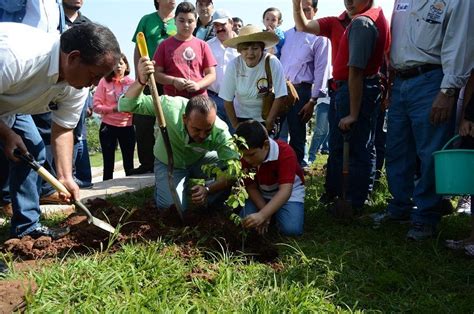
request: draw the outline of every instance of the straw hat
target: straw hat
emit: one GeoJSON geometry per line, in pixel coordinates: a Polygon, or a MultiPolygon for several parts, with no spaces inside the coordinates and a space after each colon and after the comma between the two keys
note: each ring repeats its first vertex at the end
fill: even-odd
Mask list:
{"type": "Polygon", "coordinates": [[[223,44],[228,47],[237,48],[237,45],[241,43],[258,42],[262,42],[265,44],[265,48],[269,48],[276,45],[279,41],[278,36],[272,32],[263,31],[258,27],[250,24],[241,28],[239,36],[226,40],[225,40],[223,44]]]}

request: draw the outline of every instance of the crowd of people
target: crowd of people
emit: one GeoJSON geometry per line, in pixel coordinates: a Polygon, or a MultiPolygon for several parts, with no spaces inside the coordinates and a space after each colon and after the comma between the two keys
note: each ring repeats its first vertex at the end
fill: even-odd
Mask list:
{"type": "MultiPolygon", "coordinates": [[[[462,137],[460,147],[474,150],[474,75],[474,50],[472,36],[474,2],[458,0],[395,0],[390,25],[383,11],[374,0],[344,0],[345,10],[338,16],[317,18],[318,0],[292,0],[293,12],[283,12],[272,6],[262,13],[262,25],[246,24],[223,8],[215,8],[212,0],[177,3],[173,0],[153,0],[155,10],[140,18],[132,42],[140,31],[145,35],[149,56],[141,56],[137,45],[133,58],[135,78],[128,77],[130,66],[114,35],[108,28],[92,22],[79,13],[83,1],[43,1],[25,0],[0,2],[0,69],[0,131],[2,202],[9,211],[12,237],[64,236],[69,230],[43,226],[39,220],[41,199],[64,201],[79,198],[79,188],[92,187],[83,120],[94,111],[101,116],[100,137],[104,164],[103,180],[113,179],[115,150],[120,143],[126,176],[153,172],[156,178],[155,197],[157,209],[166,209],[175,203],[167,179],[169,168],[164,135],[156,127],[154,102],[147,84],[149,75],[155,77],[174,158],[173,180],[183,209],[189,208],[189,201],[202,207],[218,207],[228,195],[233,182],[229,179],[209,177],[201,168],[205,163],[224,168],[227,161],[240,158],[231,143],[232,133],[244,138],[247,144],[241,147],[243,169],[255,172],[255,177],[245,182],[249,197],[240,212],[244,226],[263,233],[272,225],[283,235],[297,236],[303,234],[304,212],[304,171],[317,159],[317,153],[328,154],[324,191],[319,201],[329,206],[342,199],[348,202],[357,216],[369,203],[384,166],[391,198],[385,211],[370,215],[377,227],[388,221],[411,222],[406,238],[417,241],[433,237],[450,200],[436,193],[433,154],[458,132],[462,137]],[[57,194],[14,155],[29,152],[41,163],[45,163],[68,189],[71,195],[57,194]],[[286,113],[289,84],[294,88],[299,96],[286,113]],[[294,27],[285,31],[281,29],[283,15],[294,18],[294,27]],[[312,138],[307,144],[307,124],[313,117],[312,138]],[[140,164],[136,169],[132,162],[136,145],[140,164]],[[205,184],[192,186],[192,178],[205,178],[205,184]],[[269,114],[263,115],[263,102],[270,99],[269,114]],[[343,184],[343,172],[348,176],[348,184],[343,184]],[[96,86],[93,96],[89,89],[96,86]]],[[[446,245],[474,257],[474,217],[472,233],[467,239],[446,241],[446,245]]],[[[462,211],[473,213],[469,195],[460,204],[462,211]]]]}

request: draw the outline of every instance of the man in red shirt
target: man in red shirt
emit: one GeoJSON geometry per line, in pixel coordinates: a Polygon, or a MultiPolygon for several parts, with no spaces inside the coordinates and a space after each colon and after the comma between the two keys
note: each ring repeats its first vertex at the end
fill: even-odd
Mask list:
{"type": "Polygon", "coordinates": [[[256,169],[254,180],[247,180],[246,187],[249,197],[240,214],[244,217],[243,226],[247,228],[254,228],[261,233],[265,232],[273,216],[279,230],[283,235],[294,236],[303,234],[304,210],[304,175],[293,149],[286,143],[279,140],[275,141],[268,137],[268,133],[261,123],[253,120],[248,120],[240,123],[236,130],[236,134],[244,138],[248,147],[243,149],[242,165],[244,169],[256,169]]]}
{"type": "Polygon", "coordinates": [[[329,17],[308,21],[303,12],[300,0],[293,0],[294,18],[298,30],[327,37],[331,40],[332,48],[333,75],[336,90],[329,113],[330,130],[329,139],[330,152],[326,178],[326,192],[329,197],[341,196],[343,134],[347,132],[350,144],[350,181],[347,195],[355,209],[360,209],[366,201],[373,176],[372,170],[375,160],[374,142],[376,121],[381,97],[378,73],[389,47],[390,39],[388,23],[380,7],[375,6],[372,0],[345,0],[346,11],[338,17],[329,17]]]}

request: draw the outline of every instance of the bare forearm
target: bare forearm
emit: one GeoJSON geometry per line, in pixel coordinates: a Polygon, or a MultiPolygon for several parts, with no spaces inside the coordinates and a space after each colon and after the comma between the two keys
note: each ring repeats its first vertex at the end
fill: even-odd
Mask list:
{"type": "Polygon", "coordinates": [[[138,77],[138,65],[140,57],[140,52],[139,54],[138,46],[135,46],[134,53],[134,63],[135,75],[135,79],[139,78],[138,77]]]}
{"type": "Polygon", "coordinates": [[[275,98],[272,105],[269,113],[267,119],[271,121],[275,121],[275,120],[279,115],[283,108],[284,102],[285,97],[278,97],[280,98],[275,98]]]}
{"type": "Polygon", "coordinates": [[[202,79],[198,82],[197,82],[201,90],[205,89],[213,83],[216,79],[216,76],[214,71],[213,73],[209,73],[205,75],[203,79],[202,79]]]}
{"type": "Polygon", "coordinates": [[[279,190],[278,191],[266,205],[262,208],[261,208],[260,212],[269,218],[270,217],[274,214],[286,203],[287,203],[291,195],[293,184],[284,184],[279,186],[279,190]]]}
{"type": "Polygon", "coordinates": [[[231,123],[234,128],[236,127],[238,123],[238,119],[237,119],[233,102],[225,101],[224,103],[224,107],[227,115],[231,123]]]}
{"type": "Polygon", "coordinates": [[[301,6],[301,0],[293,0],[293,16],[295,24],[296,27],[298,31],[303,32],[312,33],[318,35],[319,35],[320,31],[320,27],[318,22],[315,20],[308,21],[305,16],[301,6]]]}
{"type": "Polygon", "coordinates": [[[260,210],[266,205],[266,202],[262,195],[258,189],[256,185],[252,185],[246,188],[249,195],[249,199],[253,202],[257,209],[260,210]]]}
{"type": "Polygon", "coordinates": [[[155,78],[157,83],[164,85],[173,85],[174,81],[176,78],[172,76],[166,74],[162,72],[155,72],[155,78]]]}
{"type": "Polygon", "coordinates": [[[72,170],[73,148],[74,139],[73,138],[73,129],[67,129],[60,126],[53,122],[52,124],[51,139],[52,150],[55,162],[56,170],[59,181],[60,180],[72,179],[72,170]]]}

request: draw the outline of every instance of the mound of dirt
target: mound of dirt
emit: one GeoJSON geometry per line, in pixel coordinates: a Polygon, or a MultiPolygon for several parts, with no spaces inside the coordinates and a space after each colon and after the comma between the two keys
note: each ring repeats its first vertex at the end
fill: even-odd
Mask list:
{"type": "MultiPolygon", "coordinates": [[[[20,239],[10,239],[5,242],[2,249],[12,253],[24,259],[35,259],[60,256],[70,251],[87,253],[92,249],[100,249],[108,247],[110,252],[118,251],[123,243],[160,239],[160,237],[169,239],[178,244],[192,245],[212,250],[222,251],[223,248],[230,252],[242,251],[242,241],[241,228],[235,225],[229,218],[218,212],[208,212],[204,213],[186,212],[182,223],[174,206],[162,213],[151,203],[141,208],[134,208],[129,210],[119,206],[115,206],[103,199],[97,199],[88,202],[87,206],[95,217],[107,221],[118,228],[120,232],[116,237],[93,225],[89,225],[85,216],[74,214],[70,215],[61,225],[70,227],[71,231],[67,236],[57,240],[46,237],[35,239],[27,236],[20,239]]],[[[253,232],[249,232],[244,242],[244,252],[249,255],[253,255],[256,260],[263,262],[273,262],[278,255],[276,247],[266,238],[260,236],[253,232]]]]}

